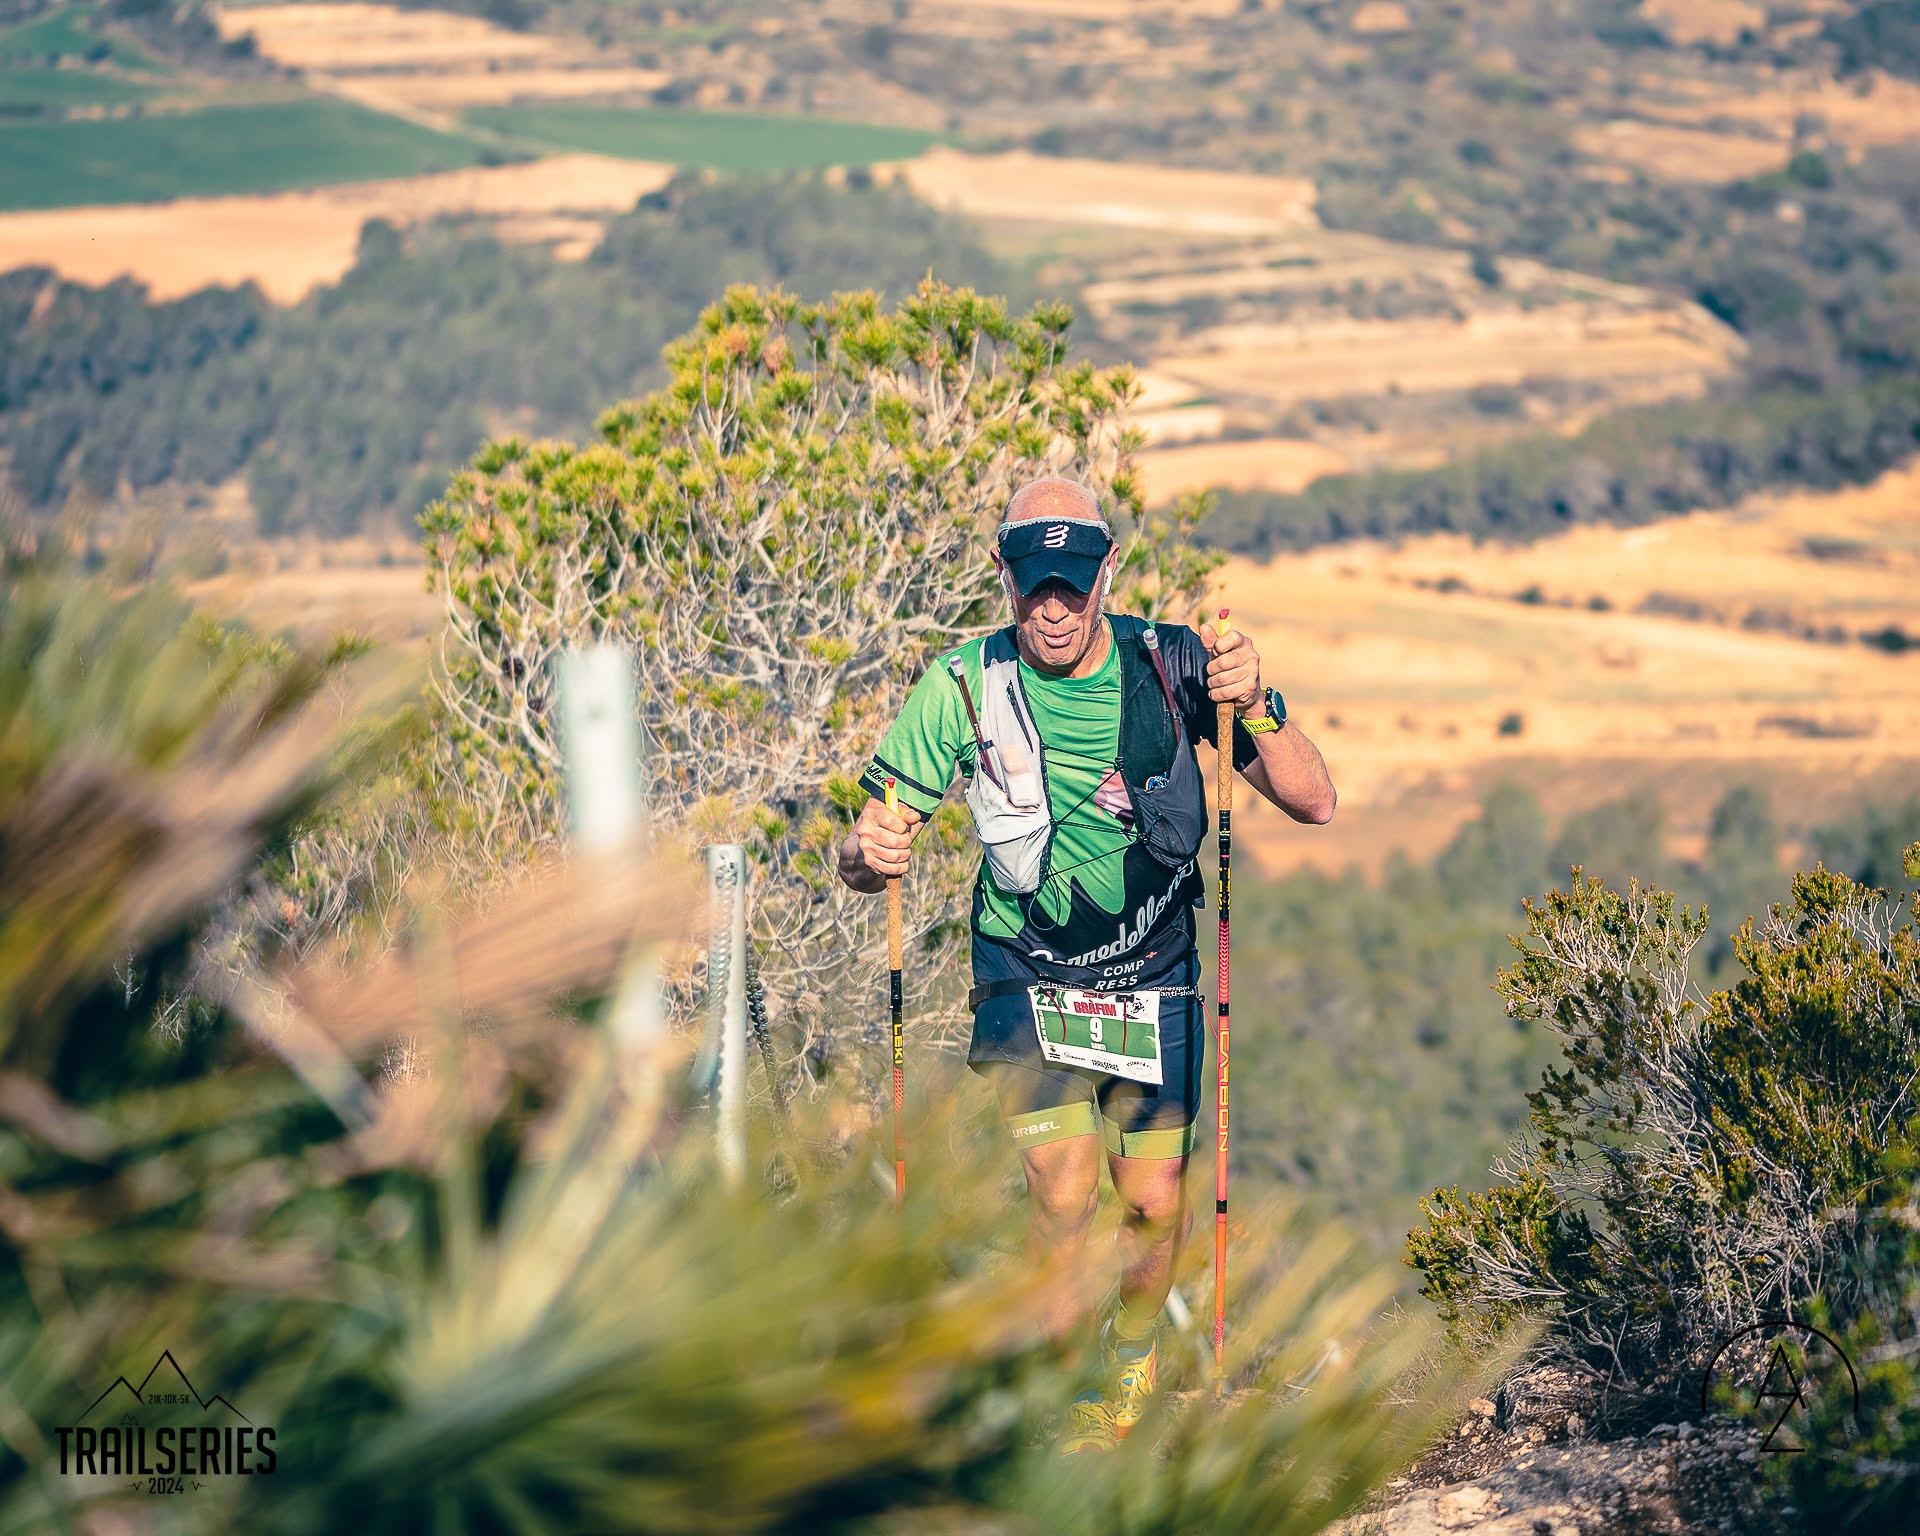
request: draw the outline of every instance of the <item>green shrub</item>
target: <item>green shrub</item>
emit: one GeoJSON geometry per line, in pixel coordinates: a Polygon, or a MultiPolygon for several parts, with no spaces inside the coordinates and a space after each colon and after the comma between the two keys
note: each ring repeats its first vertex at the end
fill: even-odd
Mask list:
{"type": "Polygon", "coordinates": [[[1809,1395],[1806,1412],[1793,1426],[1802,1454],[1772,1458],[1775,1483],[1801,1512],[1808,1529],[1912,1530],[1920,1520],[1920,1122],[1915,1122],[1886,1158],[1887,1182],[1880,1199],[1864,1214],[1858,1252],[1840,1280],[1810,1311],[1825,1331],[1835,1332],[1858,1376],[1860,1398],[1857,1416],[1851,1396],[1826,1389],[1809,1395]]]}
{"type": "Polygon", "coordinates": [[[1567,1343],[1633,1378],[1807,1300],[1859,1246],[1859,1212],[1886,1194],[1885,1156],[1917,1109],[1915,1055],[1920,1046],[1920,940],[1882,893],[1820,867],[1793,877],[1791,898],[1733,940],[1741,979],[1704,997],[1689,984],[1688,963],[1708,921],[1657,889],[1613,890],[1576,872],[1570,889],[1527,904],[1527,932],[1497,985],[1513,1017],[1542,1022],[1561,1038],[1564,1060],[1529,1097],[1529,1127],[1494,1167],[1500,1182],[1484,1196],[1441,1190],[1422,1204],[1427,1224],[1409,1237],[1409,1257],[1449,1326],[1470,1337],[1537,1310],[1555,1319],[1567,1343]]]}

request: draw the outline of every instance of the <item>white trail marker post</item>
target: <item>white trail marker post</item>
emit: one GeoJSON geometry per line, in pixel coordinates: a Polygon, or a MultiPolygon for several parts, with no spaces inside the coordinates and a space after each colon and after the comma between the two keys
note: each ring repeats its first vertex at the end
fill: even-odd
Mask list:
{"type": "MultiPolygon", "coordinates": [[[[645,819],[639,736],[634,710],[635,682],[631,656],[619,647],[599,644],[562,654],[555,663],[560,738],[573,847],[580,856],[637,857],[645,819]]],[[[606,1024],[615,1041],[632,1047],[657,1041],[664,1029],[656,966],[651,957],[637,957],[625,973],[606,1011],[606,1024]]]]}

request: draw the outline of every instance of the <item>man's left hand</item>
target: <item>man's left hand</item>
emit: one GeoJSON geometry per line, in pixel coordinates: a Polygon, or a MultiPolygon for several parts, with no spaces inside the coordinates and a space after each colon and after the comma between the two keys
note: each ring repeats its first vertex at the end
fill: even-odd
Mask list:
{"type": "Polygon", "coordinates": [[[1212,624],[1203,623],[1199,631],[1202,642],[1212,654],[1206,673],[1210,697],[1217,702],[1231,702],[1241,716],[1264,710],[1264,691],[1261,686],[1259,655],[1249,636],[1236,628],[1221,636],[1212,624]]]}

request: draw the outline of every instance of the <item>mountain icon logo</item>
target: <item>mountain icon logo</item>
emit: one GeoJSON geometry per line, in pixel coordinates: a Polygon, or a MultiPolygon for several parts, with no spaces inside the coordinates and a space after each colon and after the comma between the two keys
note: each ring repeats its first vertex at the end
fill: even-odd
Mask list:
{"type": "Polygon", "coordinates": [[[135,1493],[180,1494],[203,1489],[215,1478],[273,1473],[277,1467],[274,1427],[259,1424],[221,1392],[202,1393],[170,1350],[164,1348],[137,1382],[120,1374],[90,1401],[71,1424],[55,1426],[61,1475],[125,1480],[125,1486],[135,1493]]]}
{"type": "Polygon", "coordinates": [[[218,1405],[232,1413],[245,1423],[252,1424],[251,1420],[226,1398],[218,1393],[202,1398],[169,1350],[163,1350],[137,1388],[130,1384],[125,1375],[120,1376],[78,1416],[83,1423],[100,1405],[117,1392],[130,1396],[135,1407],[143,1407],[152,1402],[193,1402],[204,1412],[218,1405]],[[155,1396],[149,1398],[150,1387],[155,1396]]]}

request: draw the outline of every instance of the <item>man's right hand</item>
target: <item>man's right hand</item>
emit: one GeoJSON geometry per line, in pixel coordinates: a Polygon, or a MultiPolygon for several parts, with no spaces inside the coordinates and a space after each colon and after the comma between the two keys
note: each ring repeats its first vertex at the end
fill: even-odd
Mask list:
{"type": "Polygon", "coordinates": [[[925,819],[907,805],[891,811],[879,798],[870,798],[839,851],[839,875],[849,887],[871,895],[884,889],[887,878],[905,874],[908,865],[910,847],[925,819]]]}

